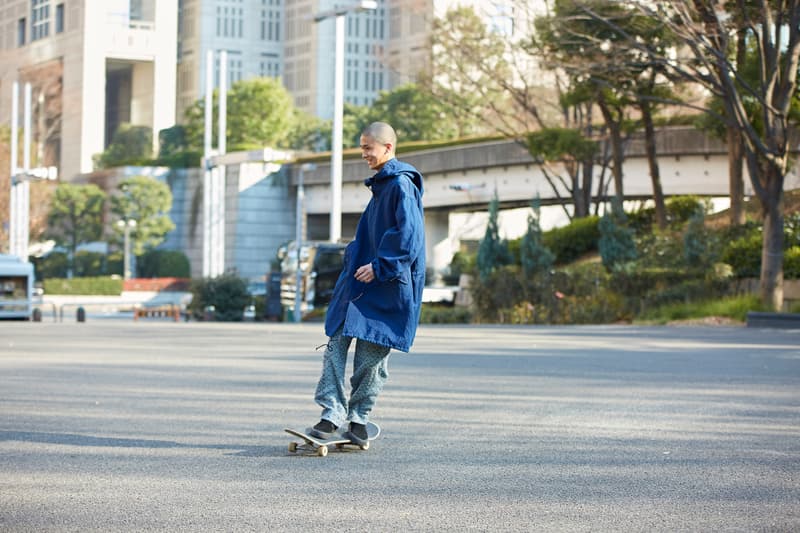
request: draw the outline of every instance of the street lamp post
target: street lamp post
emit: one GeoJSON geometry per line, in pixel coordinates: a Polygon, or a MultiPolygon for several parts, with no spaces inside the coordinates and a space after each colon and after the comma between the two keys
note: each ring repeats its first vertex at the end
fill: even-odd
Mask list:
{"type": "Polygon", "coordinates": [[[23,165],[18,167],[19,94],[20,90],[19,82],[14,81],[12,87],[10,154],[9,224],[9,254],[18,256],[24,262],[28,262],[30,193],[30,181],[37,180],[54,180],[57,176],[57,169],[53,167],[41,167],[31,168],[31,110],[32,88],[31,83],[25,83],[23,87],[23,165]]]}
{"type": "Polygon", "coordinates": [[[377,9],[377,2],[370,0],[362,0],[353,4],[318,13],[314,17],[314,22],[318,23],[328,18],[335,17],[335,58],[334,81],[334,108],[331,156],[331,189],[330,240],[337,243],[341,238],[341,218],[342,170],[343,107],[344,103],[344,53],[345,19],[347,13],[377,9]]]}
{"type": "Polygon", "coordinates": [[[123,229],[124,235],[124,254],[123,263],[124,279],[127,280],[131,278],[131,267],[130,236],[130,231],[137,226],[137,221],[132,219],[117,220],[117,226],[123,229]]]}

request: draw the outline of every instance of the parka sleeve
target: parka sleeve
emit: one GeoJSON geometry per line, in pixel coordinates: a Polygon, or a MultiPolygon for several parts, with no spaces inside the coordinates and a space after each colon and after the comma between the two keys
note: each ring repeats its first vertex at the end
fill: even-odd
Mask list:
{"type": "Polygon", "coordinates": [[[409,179],[400,179],[395,192],[395,205],[394,214],[396,223],[384,232],[377,249],[377,257],[372,261],[373,271],[377,281],[384,282],[399,278],[404,271],[408,271],[411,265],[424,250],[424,224],[419,191],[409,179]]]}

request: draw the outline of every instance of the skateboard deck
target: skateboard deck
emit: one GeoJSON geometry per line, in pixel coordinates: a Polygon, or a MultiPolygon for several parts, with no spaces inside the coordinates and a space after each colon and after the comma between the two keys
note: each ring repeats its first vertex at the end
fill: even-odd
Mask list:
{"type": "Polygon", "coordinates": [[[312,428],[301,431],[285,427],[284,431],[305,441],[301,443],[295,442],[290,442],[288,448],[289,452],[294,453],[301,451],[312,452],[319,456],[324,457],[328,454],[329,447],[333,446],[337,449],[342,449],[347,446],[352,446],[357,447],[363,450],[367,450],[371,441],[376,439],[380,433],[380,428],[376,423],[368,422],[367,426],[368,442],[363,445],[358,445],[343,435],[349,430],[346,425],[338,429],[330,439],[320,439],[309,434],[312,428]]]}

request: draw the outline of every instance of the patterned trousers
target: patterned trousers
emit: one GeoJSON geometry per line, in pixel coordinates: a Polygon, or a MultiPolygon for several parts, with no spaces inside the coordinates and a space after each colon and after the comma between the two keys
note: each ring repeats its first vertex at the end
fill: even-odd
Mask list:
{"type": "Polygon", "coordinates": [[[323,409],[321,418],[328,420],[337,426],[341,426],[347,421],[365,424],[379,394],[388,378],[388,356],[390,348],[371,343],[357,338],[353,363],[353,373],[350,379],[351,390],[349,402],[346,397],[344,376],[349,348],[354,338],[343,336],[341,329],[329,339],[324,356],[322,374],[316,389],[315,400],[323,409]]]}

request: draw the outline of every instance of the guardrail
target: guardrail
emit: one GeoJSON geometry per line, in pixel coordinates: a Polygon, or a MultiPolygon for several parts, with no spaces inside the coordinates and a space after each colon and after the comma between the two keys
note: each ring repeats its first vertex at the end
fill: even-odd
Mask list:
{"type": "Polygon", "coordinates": [[[69,303],[64,303],[59,306],[59,322],[63,322],[65,311],[71,308],[75,308],[76,318],[79,322],[85,320],[85,314],[83,317],[79,316],[79,310],[89,308],[106,308],[118,311],[122,307],[127,307],[132,309],[141,302],[67,302],[69,303]]]}

